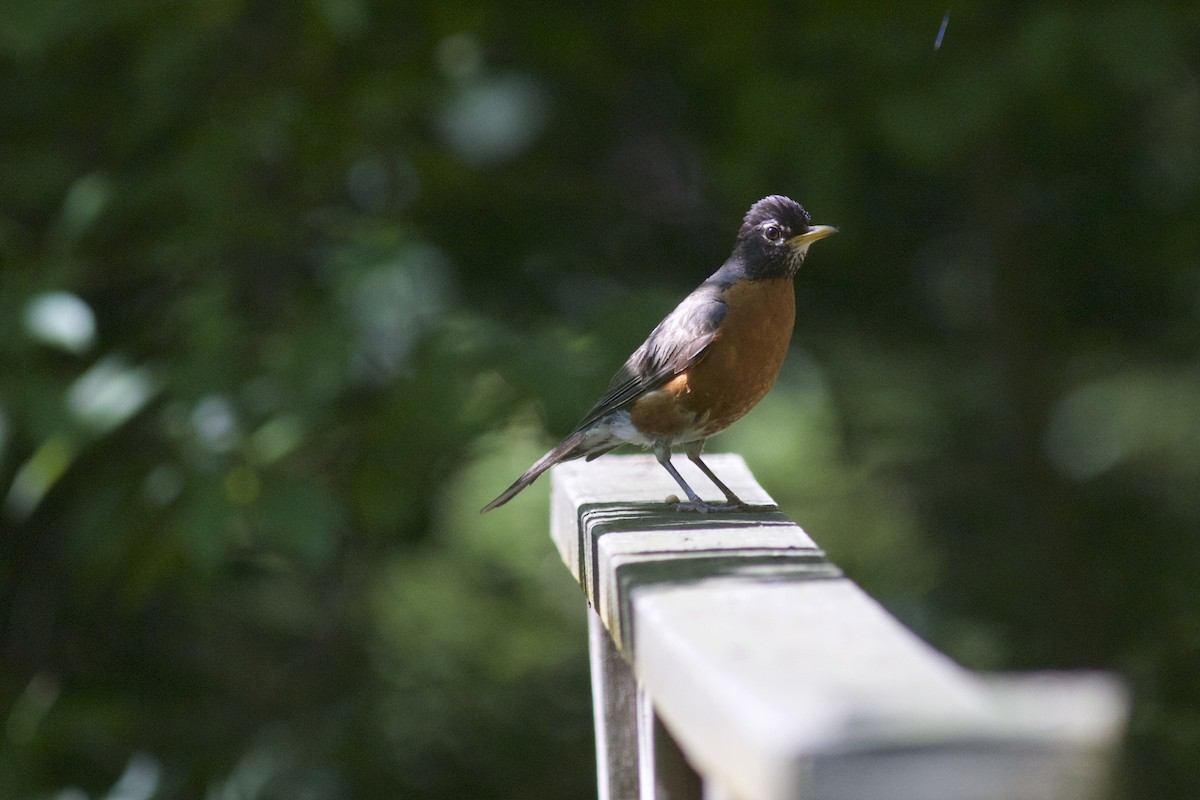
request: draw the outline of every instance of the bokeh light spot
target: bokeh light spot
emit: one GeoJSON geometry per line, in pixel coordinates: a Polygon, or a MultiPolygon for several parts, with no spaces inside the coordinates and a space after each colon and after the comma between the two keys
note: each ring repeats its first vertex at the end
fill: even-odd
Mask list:
{"type": "Polygon", "coordinates": [[[474,77],[479,74],[483,63],[482,51],[474,38],[466,34],[456,34],[444,38],[439,43],[437,49],[437,62],[444,75],[455,80],[463,80],[474,77]]]}
{"type": "Polygon", "coordinates": [[[261,493],[261,482],[257,474],[251,468],[240,466],[231,470],[226,476],[224,483],[225,492],[231,502],[240,505],[249,505],[258,499],[261,493]]]}
{"type": "Polygon", "coordinates": [[[1129,449],[1130,443],[1118,423],[1120,399],[1114,387],[1093,383],[1081,387],[1067,394],[1052,412],[1046,432],[1044,446],[1048,458],[1061,473],[1076,480],[1085,480],[1096,477],[1115,466],[1129,449]]]}
{"type": "Polygon", "coordinates": [[[110,356],[98,362],[77,379],[68,390],[66,401],[68,410],[80,422],[97,434],[103,434],[121,425],[144,407],[158,391],[158,383],[146,368],[130,366],[121,356],[110,356]]]}
{"type": "Polygon", "coordinates": [[[57,291],[42,294],[32,299],[27,305],[24,318],[26,330],[31,337],[42,343],[78,355],[90,349],[95,342],[96,326],[94,314],[90,306],[76,295],[67,292],[57,291]]]}
{"type": "Polygon", "coordinates": [[[210,395],[201,399],[196,405],[191,415],[192,430],[205,448],[213,453],[225,453],[237,446],[240,438],[236,414],[231,402],[224,396],[210,395]]]}
{"type": "Polygon", "coordinates": [[[76,455],[76,446],[63,436],[59,435],[50,438],[40,446],[28,460],[19,467],[12,481],[5,503],[7,513],[12,519],[22,520],[28,518],[52,488],[66,472],[76,455]]]}
{"type": "Polygon", "coordinates": [[[401,250],[394,259],[371,269],[361,276],[352,292],[349,310],[358,333],[357,352],[358,366],[366,372],[381,372],[387,375],[396,375],[406,366],[410,351],[429,322],[439,316],[448,303],[450,292],[450,261],[441,250],[427,243],[414,243],[401,250]]]}
{"type": "Polygon", "coordinates": [[[534,142],[544,129],[548,114],[548,99],[542,86],[529,76],[511,74],[482,82],[458,92],[443,111],[440,125],[446,144],[464,161],[475,166],[490,166],[510,160],[521,154],[534,142]]]}

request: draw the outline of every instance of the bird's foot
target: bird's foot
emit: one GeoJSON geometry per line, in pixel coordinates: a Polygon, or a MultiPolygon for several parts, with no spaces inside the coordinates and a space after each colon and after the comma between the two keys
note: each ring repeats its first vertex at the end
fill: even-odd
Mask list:
{"type": "Polygon", "coordinates": [[[711,513],[739,512],[746,513],[766,513],[779,511],[779,506],[772,504],[756,504],[741,502],[733,503],[729,502],[717,503],[711,503],[703,501],[695,502],[690,501],[680,502],[674,496],[667,498],[667,503],[676,512],[688,512],[704,514],[711,513]]]}
{"type": "Polygon", "coordinates": [[[683,503],[676,494],[667,495],[665,503],[678,512],[691,512],[704,514],[708,513],[735,512],[757,513],[774,512],[779,510],[778,506],[773,504],[755,504],[747,503],[735,497],[722,503],[710,503],[695,497],[683,503]]]}
{"type": "Polygon", "coordinates": [[[681,512],[712,513],[746,511],[756,510],[755,507],[742,503],[723,503],[693,502],[689,501],[672,503],[674,510],[681,512]]]}

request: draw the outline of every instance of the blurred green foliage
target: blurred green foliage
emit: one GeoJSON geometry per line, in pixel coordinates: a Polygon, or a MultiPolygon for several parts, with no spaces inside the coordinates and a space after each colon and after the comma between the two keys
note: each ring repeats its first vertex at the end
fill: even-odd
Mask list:
{"type": "Polygon", "coordinates": [[[854,577],[939,647],[977,669],[1108,667],[1127,677],[1136,702],[1123,785],[1129,798],[1200,795],[1200,9],[1193,1],[952,5],[941,48],[933,49],[944,6],[648,3],[618,7],[506,3],[7,0],[0,16],[0,797],[92,798],[592,797],[594,789],[582,603],[547,539],[544,481],[496,514],[475,513],[578,417],[656,320],[725,257],[743,210],[765,193],[789,193],[843,233],[818,247],[797,282],[800,315],[793,354],[776,391],[714,447],[743,452],[763,483],[854,577]]]}

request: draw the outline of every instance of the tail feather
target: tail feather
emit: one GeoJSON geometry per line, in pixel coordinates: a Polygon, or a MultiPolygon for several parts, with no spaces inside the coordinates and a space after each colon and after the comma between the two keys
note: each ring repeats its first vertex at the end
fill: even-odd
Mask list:
{"type": "Polygon", "coordinates": [[[580,457],[587,451],[582,448],[586,438],[583,432],[577,431],[569,436],[554,448],[541,457],[519,478],[495,499],[482,508],[480,514],[485,513],[503,505],[532,483],[544,472],[558,463],[580,457]]]}

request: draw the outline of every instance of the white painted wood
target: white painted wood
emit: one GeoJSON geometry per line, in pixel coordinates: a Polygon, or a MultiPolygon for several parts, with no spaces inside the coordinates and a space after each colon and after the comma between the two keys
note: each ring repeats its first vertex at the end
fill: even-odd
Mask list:
{"type": "Polygon", "coordinates": [[[1106,776],[1105,761],[1121,729],[1125,705],[1110,681],[1082,676],[1030,685],[1010,684],[1004,693],[953,664],[903,628],[847,579],[768,584],[737,578],[643,591],[633,601],[635,672],[653,696],[659,714],[701,773],[715,775],[738,798],[888,798],[892,800],[1006,800],[1098,797],[1106,776]]]}
{"type": "Polygon", "coordinates": [[[654,756],[655,742],[654,730],[655,716],[649,695],[642,687],[637,694],[637,722],[636,726],[638,745],[638,800],[656,800],[656,765],[654,756]]]}
{"type": "Polygon", "coordinates": [[[638,795],[639,765],[637,715],[637,686],[630,665],[624,661],[596,613],[589,609],[589,643],[597,758],[598,800],[634,800],[638,795]]]}
{"type": "MultiPolygon", "coordinates": [[[[873,800],[1085,800],[1102,796],[1112,755],[1123,728],[1127,704],[1119,686],[1101,675],[1067,675],[993,682],[964,671],[908,631],[833,566],[800,528],[777,511],[762,513],[680,514],[662,503],[677,487],[652,457],[605,457],[595,462],[564,464],[554,470],[552,532],[562,557],[580,583],[617,651],[629,663],[644,694],[640,735],[643,797],[652,797],[664,783],[661,753],[672,752],[703,775],[704,796],[756,800],[873,800]]],[[[737,456],[712,456],[705,461],[748,502],[771,503],[737,456]]],[[[710,494],[705,478],[682,459],[680,467],[704,497],[710,494]]],[[[690,798],[701,794],[699,779],[687,784],[690,798]]]]}
{"type": "Polygon", "coordinates": [[[679,746],[656,713],[652,699],[643,687],[637,693],[637,722],[639,757],[639,800],[702,800],[702,780],[686,759],[679,746]]]}
{"type": "Polygon", "coordinates": [[[726,792],[724,788],[712,780],[705,780],[702,789],[702,800],[736,800],[733,796],[726,792]]]}
{"type": "MultiPolygon", "coordinates": [[[[572,462],[554,468],[552,500],[552,536],[566,565],[581,584],[587,598],[624,652],[630,642],[626,605],[635,587],[664,580],[671,583],[725,574],[761,575],[776,579],[839,574],[801,528],[778,511],[701,513],[675,511],[662,500],[679,489],[652,456],[607,456],[592,463],[572,462]]],[[[730,455],[706,456],[706,463],[747,503],[773,505],[771,497],[755,482],[741,457],[730,455]]],[[[680,471],[693,487],[707,486],[707,480],[687,459],[678,459],[680,471]]]]}

